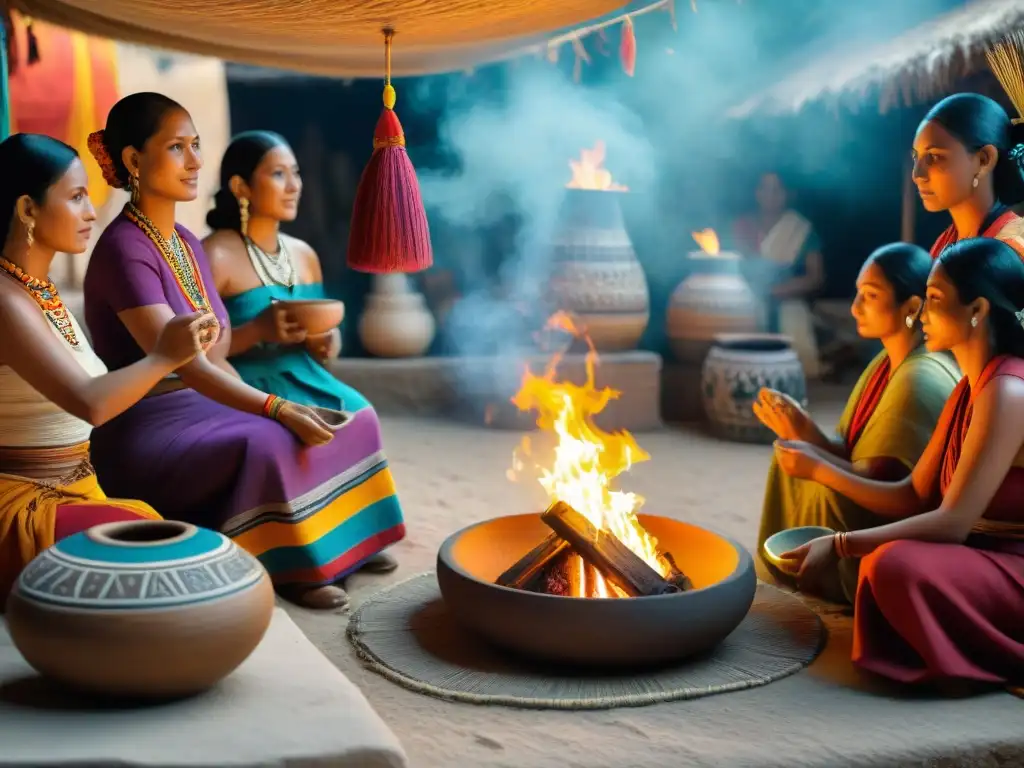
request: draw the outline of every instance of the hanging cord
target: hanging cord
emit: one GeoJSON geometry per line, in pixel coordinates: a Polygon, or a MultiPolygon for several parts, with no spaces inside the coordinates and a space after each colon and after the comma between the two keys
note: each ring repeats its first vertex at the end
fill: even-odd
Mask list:
{"type": "Polygon", "coordinates": [[[393,28],[384,28],[383,33],[385,37],[385,85],[383,95],[383,101],[385,108],[392,110],[395,105],[397,97],[395,89],[391,84],[391,51],[394,32],[393,28]]]}

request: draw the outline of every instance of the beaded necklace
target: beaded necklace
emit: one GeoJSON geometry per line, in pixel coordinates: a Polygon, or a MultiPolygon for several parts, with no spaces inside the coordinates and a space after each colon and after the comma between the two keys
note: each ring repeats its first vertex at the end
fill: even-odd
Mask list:
{"type": "Polygon", "coordinates": [[[0,268],[13,279],[19,281],[39,306],[47,318],[73,350],[81,351],[80,343],[71,320],[70,315],[60,296],[54,283],[49,279],[45,281],[29,276],[18,266],[5,258],[0,257],[0,268]]]}
{"type": "Polygon", "coordinates": [[[289,288],[293,287],[296,281],[296,271],[290,254],[281,236],[277,236],[278,251],[276,255],[267,252],[246,235],[242,235],[251,261],[255,271],[263,284],[268,285],[275,283],[289,288]]]}
{"type": "Polygon", "coordinates": [[[176,231],[172,234],[171,241],[167,241],[148,217],[132,203],[127,203],[124,209],[125,216],[143,231],[157,247],[176,280],[179,287],[193,311],[209,309],[209,298],[195,256],[189,244],[180,237],[176,231]]]}

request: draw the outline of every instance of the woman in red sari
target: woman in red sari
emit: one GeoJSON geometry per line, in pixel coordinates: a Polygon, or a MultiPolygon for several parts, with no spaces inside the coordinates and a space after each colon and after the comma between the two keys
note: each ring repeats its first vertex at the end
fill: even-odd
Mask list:
{"type": "Polygon", "coordinates": [[[893,483],[867,479],[786,444],[778,445],[779,461],[788,473],[820,482],[894,522],[874,528],[818,538],[786,555],[800,579],[812,579],[838,558],[862,558],[855,602],[853,662],[860,667],[902,683],[955,681],[1016,686],[1024,682],[1024,309],[1024,263],[1009,246],[997,239],[973,238],[951,245],[938,257],[929,277],[927,299],[921,318],[929,351],[951,350],[965,375],[949,400],[930,443],[908,479],[893,483]]]}
{"type": "Polygon", "coordinates": [[[913,178],[925,209],[932,212],[949,211],[953,221],[930,248],[935,258],[949,245],[970,237],[991,237],[1004,240],[1024,258],[1024,221],[1008,207],[1024,201],[1024,176],[1021,171],[1024,158],[1024,124],[1014,124],[1000,105],[988,97],[972,93],[959,93],[943,99],[930,110],[918,128],[913,145],[913,178]]]}

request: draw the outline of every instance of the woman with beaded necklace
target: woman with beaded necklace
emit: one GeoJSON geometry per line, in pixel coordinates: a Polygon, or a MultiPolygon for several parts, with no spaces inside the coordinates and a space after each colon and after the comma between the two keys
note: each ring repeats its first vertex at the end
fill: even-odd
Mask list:
{"type": "Polygon", "coordinates": [[[197,311],[179,316],[167,324],[155,340],[150,353],[118,371],[108,374],[52,283],[46,276],[56,252],[81,253],[86,249],[96,216],[88,195],[86,172],[74,148],[49,137],[17,133],[0,144],[0,243],[3,249],[0,261],[0,423],[0,611],[19,572],[38,553],[64,537],[102,523],[160,518],[156,512],[143,502],[108,499],[101,490],[89,460],[90,429],[112,419],[138,401],[156,382],[193,358],[204,344],[212,342],[216,327],[210,314],[197,311]]]}
{"type": "MultiPolygon", "coordinates": [[[[303,404],[360,413],[368,420],[377,418],[371,404],[360,392],[340,382],[323,365],[340,351],[340,329],[319,336],[308,336],[280,301],[325,298],[320,261],[309,244],[280,232],[280,222],[295,220],[303,185],[295,154],[282,136],[268,131],[250,131],[234,136],[221,161],[220,187],[206,221],[213,231],[202,243],[210,261],[215,287],[225,304],[231,324],[230,362],[245,382],[258,389],[303,404]]],[[[363,563],[363,570],[381,573],[393,570],[398,564],[383,552],[363,563]]],[[[380,430],[368,435],[367,453],[379,455],[384,460],[380,430]]]]}
{"type": "Polygon", "coordinates": [[[111,186],[130,189],[133,199],[107,228],[95,247],[85,278],[86,317],[98,354],[113,370],[128,365],[144,353],[167,322],[198,307],[208,308],[220,322],[220,336],[210,349],[157,386],[139,403],[95,432],[92,452],[98,473],[111,488],[154,504],[165,516],[219,529],[260,559],[283,595],[313,609],[345,606],[348,596],[337,583],[367,560],[404,537],[404,525],[390,471],[380,455],[366,453],[365,446],[378,428],[376,420],[355,412],[340,440],[313,408],[249,386],[227,360],[232,335],[227,312],[218,293],[203,247],[194,235],[175,223],[176,203],[195,200],[202,161],[198,133],[187,111],[174,101],[157,93],[137,93],[121,99],[110,111],[105,129],[90,136],[90,146],[111,186]]]}

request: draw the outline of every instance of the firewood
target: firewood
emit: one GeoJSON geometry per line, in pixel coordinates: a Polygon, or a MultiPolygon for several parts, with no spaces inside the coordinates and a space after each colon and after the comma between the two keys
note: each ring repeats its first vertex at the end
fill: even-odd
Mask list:
{"type": "Polygon", "coordinates": [[[670,568],[670,572],[667,578],[668,582],[675,585],[682,591],[689,591],[694,589],[693,583],[690,579],[678,566],[673,556],[670,552],[663,552],[662,557],[670,568]]]}
{"type": "Polygon", "coordinates": [[[599,530],[583,515],[564,502],[556,501],[541,515],[542,520],[578,554],[588,563],[600,571],[605,578],[616,585],[628,596],[652,596],[679,592],[680,588],[668,582],[654,569],[634,553],[613,534],[599,530]]]}
{"type": "Polygon", "coordinates": [[[568,543],[552,532],[543,541],[499,576],[495,583],[500,586],[523,589],[538,577],[543,569],[567,549],[568,543]]]}

